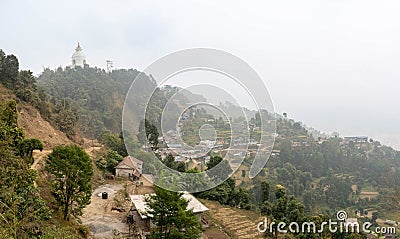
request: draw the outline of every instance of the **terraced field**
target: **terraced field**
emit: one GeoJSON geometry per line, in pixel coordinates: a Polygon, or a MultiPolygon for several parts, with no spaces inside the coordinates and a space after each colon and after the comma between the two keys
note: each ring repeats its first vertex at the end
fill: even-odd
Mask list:
{"type": "Polygon", "coordinates": [[[263,238],[261,234],[257,231],[257,223],[263,220],[258,213],[251,211],[221,206],[218,202],[204,200],[203,202],[210,210],[210,216],[217,222],[218,222],[230,237],[236,239],[250,239],[263,238]]]}

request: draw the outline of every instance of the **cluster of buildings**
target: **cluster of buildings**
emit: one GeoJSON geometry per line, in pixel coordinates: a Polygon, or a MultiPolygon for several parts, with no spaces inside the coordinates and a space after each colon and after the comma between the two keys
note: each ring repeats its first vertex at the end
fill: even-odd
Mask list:
{"type": "Polygon", "coordinates": [[[175,162],[188,162],[194,159],[206,162],[211,158],[206,154],[211,150],[215,151],[213,152],[218,152],[218,150],[223,150],[224,146],[221,141],[204,140],[200,141],[198,145],[191,147],[182,143],[179,136],[177,131],[173,130],[169,130],[164,136],[159,138],[159,142],[167,146],[160,148],[160,153],[162,157],[166,157],[169,153],[175,156],[175,162]]]}
{"type": "MultiPolygon", "coordinates": [[[[147,204],[146,200],[151,194],[135,194],[133,195],[129,195],[132,205],[130,210],[127,216],[127,224],[135,224],[136,230],[140,231],[141,234],[145,236],[150,233],[150,231],[156,226],[152,220],[152,216],[149,212],[149,208],[147,204]]],[[[142,161],[132,156],[126,156],[115,168],[115,176],[125,178],[134,181],[140,180],[142,176],[143,165],[142,161]]],[[[191,194],[187,192],[183,192],[182,197],[189,202],[188,203],[187,210],[192,210],[198,218],[199,222],[203,222],[203,226],[207,226],[207,222],[203,218],[203,213],[207,212],[209,209],[205,206],[191,194]]]]}

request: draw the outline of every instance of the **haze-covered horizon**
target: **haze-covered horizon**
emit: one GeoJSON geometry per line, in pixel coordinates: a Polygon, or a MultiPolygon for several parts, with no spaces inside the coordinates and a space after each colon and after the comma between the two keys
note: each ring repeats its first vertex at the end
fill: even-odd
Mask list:
{"type": "Polygon", "coordinates": [[[74,1],[56,2],[47,0],[38,2],[30,0],[18,1],[5,0],[0,2],[3,13],[0,17],[2,33],[0,47],[8,54],[15,54],[20,61],[21,69],[30,69],[37,75],[46,67],[55,68],[70,65],[71,58],[78,41],[86,54],[89,65],[106,68],[106,60],[113,60],[116,68],[134,68],[141,70],[157,59],[171,52],[194,47],[211,47],[229,52],[248,62],[263,78],[270,92],[277,113],[287,112],[289,117],[325,132],[339,132],[341,136],[365,135],[400,150],[400,114],[395,109],[400,100],[400,67],[400,24],[400,3],[396,1],[300,1],[289,0],[276,2],[268,1],[241,2],[221,1],[130,1],[126,0],[108,1],[74,1]]]}

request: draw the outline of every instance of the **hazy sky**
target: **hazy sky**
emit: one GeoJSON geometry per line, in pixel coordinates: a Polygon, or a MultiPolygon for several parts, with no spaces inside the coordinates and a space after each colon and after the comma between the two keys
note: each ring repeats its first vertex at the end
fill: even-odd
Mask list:
{"type": "Polygon", "coordinates": [[[36,75],[45,67],[53,68],[68,65],[78,40],[84,50],[89,64],[104,68],[106,59],[113,59],[116,68],[132,68],[142,69],[158,58],[171,52],[191,47],[209,47],[224,50],[240,57],[249,63],[264,79],[269,89],[278,113],[287,112],[290,117],[327,132],[337,131],[343,135],[366,135],[400,149],[400,114],[397,106],[400,102],[400,1],[339,0],[233,1],[224,0],[180,1],[119,0],[99,1],[23,1],[1,0],[0,31],[0,47],[7,53],[14,53],[19,58],[22,69],[31,69],[36,75]]]}

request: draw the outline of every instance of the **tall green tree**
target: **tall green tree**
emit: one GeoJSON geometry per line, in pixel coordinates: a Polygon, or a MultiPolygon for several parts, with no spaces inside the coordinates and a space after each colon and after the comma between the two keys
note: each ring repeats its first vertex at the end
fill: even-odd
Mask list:
{"type": "Polygon", "coordinates": [[[112,150],[108,150],[104,155],[97,159],[96,164],[100,169],[109,171],[110,172],[114,173],[114,170],[117,165],[123,160],[123,157],[117,152],[112,150]]]}
{"type": "Polygon", "coordinates": [[[172,169],[175,169],[177,165],[175,162],[175,158],[172,154],[168,154],[164,160],[164,164],[168,167],[172,169]]]}
{"type": "MultiPolygon", "coordinates": [[[[101,135],[100,142],[102,143],[108,148],[113,151],[115,151],[120,155],[123,157],[129,156],[128,155],[128,154],[125,144],[124,136],[122,132],[119,134],[113,134],[106,132],[101,135]]],[[[133,145],[129,146],[132,148],[135,146],[133,145]]]]}
{"type": "Polygon", "coordinates": [[[275,193],[276,203],[274,204],[272,214],[274,218],[275,219],[279,221],[285,220],[286,216],[287,198],[286,193],[286,189],[284,186],[280,185],[276,185],[275,189],[275,193]]]}
{"type": "Polygon", "coordinates": [[[264,181],[260,184],[261,189],[260,192],[260,211],[265,215],[271,215],[272,211],[272,206],[270,202],[269,201],[269,194],[270,186],[268,182],[264,181]]]}
{"type": "Polygon", "coordinates": [[[75,135],[76,134],[75,127],[77,123],[78,117],[77,112],[73,109],[68,106],[70,105],[60,104],[59,104],[55,111],[57,113],[55,117],[54,118],[55,123],[58,129],[66,134],[68,138],[72,139],[75,135]]]}
{"type": "Polygon", "coordinates": [[[146,201],[150,209],[148,212],[151,216],[157,226],[151,233],[150,238],[155,239],[161,238],[166,239],[195,239],[200,237],[201,231],[201,224],[192,210],[187,210],[188,201],[183,198],[181,193],[169,191],[155,186],[155,194],[148,197],[146,201]]]}
{"type": "Polygon", "coordinates": [[[32,165],[33,163],[33,150],[38,150],[42,151],[43,149],[43,145],[40,140],[33,138],[31,139],[25,139],[20,143],[19,148],[19,155],[25,159],[29,165],[32,165]]]}
{"type": "Polygon", "coordinates": [[[228,161],[227,160],[223,160],[223,158],[219,156],[214,156],[212,157],[211,157],[209,163],[208,161],[206,165],[207,167],[207,173],[210,178],[222,180],[225,179],[227,179],[232,172],[233,172],[231,167],[230,166],[228,161]],[[218,165],[218,170],[217,170],[213,172],[209,170],[217,166],[218,165]]]}
{"type": "Polygon", "coordinates": [[[8,88],[11,89],[15,89],[15,83],[16,83],[19,71],[19,63],[17,57],[14,55],[6,55],[1,51],[0,55],[1,60],[0,61],[1,66],[0,67],[0,82],[8,88]]]}
{"type": "Polygon", "coordinates": [[[76,145],[71,145],[67,146],[56,146],[48,156],[46,169],[53,175],[53,190],[55,197],[63,212],[64,220],[70,220],[70,215],[77,216],[82,215],[82,210],[90,201],[92,190],[91,180],[93,175],[92,161],[87,153],[80,147],[76,145]]]}
{"type": "Polygon", "coordinates": [[[261,183],[261,202],[264,202],[269,200],[269,194],[270,186],[268,182],[264,181],[262,182],[261,183]]]}
{"type": "Polygon", "coordinates": [[[146,118],[145,120],[140,122],[139,127],[139,134],[137,135],[139,142],[143,145],[147,144],[148,143],[153,151],[158,149],[158,143],[159,133],[157,127],[148,120],[146,118]]]}

